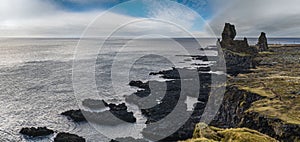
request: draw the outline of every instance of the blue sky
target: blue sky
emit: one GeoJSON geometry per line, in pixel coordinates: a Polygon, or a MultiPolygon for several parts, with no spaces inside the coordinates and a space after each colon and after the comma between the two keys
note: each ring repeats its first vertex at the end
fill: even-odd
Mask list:
{"type": "MultiPolygon", "coordinates": [[[[4,37],[11,36],[24,36],[28,37],[33,36],[72,37],[79,37],[87,26],[97,17],[102,18],[100,15],[106,12],[108,16],[103,21],[101,27],[104,27],[98,32],[108,33],[121,22],[146,18],[153,18],[171,22],[176,24],[192,33],[201,37],[208,37],[221,34],[225,22],[229,22],[236,25],[238,32],[238,36],[256,37],[262,32],[266,32],[269,36],[276,37],[300,37],[300,18],[299,0],[291,0],[287,1],[279,0],[250,0],[252,1],[231,0],[139,0],[132,1],[126,0],[27,0],[0,0],[0,36],[4,37]]],[[[161,24],[146,23],[143,25],[136,25],[126,32],[129,36],[135,33],[139,33],[153,30],[159,31],[171,36],[181,36],[177,29],[161,24]]]]}
{"type": "MultiPolygon", "coordinates": [[[[87,0],[87,2],[78,2],[81,0],[54,0],[55,3],[65,10],[67,10],[77,12],[81,12],[100,9],[105,10],[109,9],[119,4],[130,1],[131,0],[93,0],[91,1],[87,0]]],[[[200,14],[205,18],[210,18],[212,15],[212,7],[211,9],[212,4],[207,0],[179,0],[169,0],[184,5],[199,13],[200,14]]],[[[146,4],[142,1],[138,1],[140,2],[135,3],[135,5],[128,4],[126,7],[128,12],[131,16],[136,16],[147,17],[147,13],[142,9],[146,9],[146,4]],[[141,11],[136,11],[139,10],[141,11]]]]}

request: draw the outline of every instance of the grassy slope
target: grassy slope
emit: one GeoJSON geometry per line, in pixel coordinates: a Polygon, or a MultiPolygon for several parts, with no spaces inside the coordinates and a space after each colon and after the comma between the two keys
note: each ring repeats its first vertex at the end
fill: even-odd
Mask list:
{"type": "Polygon", "coordinates": [[[289,124],[300,124],[300,70],[300,47],[276,47],[271,49],[276,52],[266,52],[260,53],[258,59],[267,64],[273,64],[273,66],[265,65],[259,66],[257,69],[253,70],[253,73],[240,75],[234,79],[230,80],[229,82],[237,86],[241,89],[249,91],[267,97],[266,99],[260,100],[252,104],[252,107],[247,111],[252,111],[257,112],[268,117],[278,118],[289,124]]]}
{"type": "Polygon", "coordinates": [[[193,138],[184,142],[276,142],[276,140],[266,135],[260,133],[254,130],[249,129],[245,128],[226,129],[222,129],[210,126],[205,126],[205,124],[201,123],[199,123],[196,127],[193,138]]]}

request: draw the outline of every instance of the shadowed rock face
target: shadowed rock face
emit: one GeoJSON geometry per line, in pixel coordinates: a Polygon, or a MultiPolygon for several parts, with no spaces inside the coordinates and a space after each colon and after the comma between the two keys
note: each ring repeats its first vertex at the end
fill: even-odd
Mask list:
{"type": "Polygon", "coordinates": [[[47,127],[40,127],[36,128],[32,127],[30,128],[22,128],[20,132],[21,134],[33,137],[44,136],[46,136],[54,133],[54,131],[46,128],[47,127]]]}
{"type": "Polygon", "coordinates": [[[83,142],[87,141],[83,138],[74,134],[72,134],[61,132],[63,133],[57,133],[59,134],[55,137],[57,138],[54,138],[54,142],[83,142]]]}
{"type": "Polygon", "coordinates": [[[258,46],[260,51],[264,51],[268,50],[268,44],[266,34],[263,32],[262,32],[258,40],[257,46],[258,46]]]}
{"type": "Polygon", "coordinates": [[[230,24],[231,23],[225,23],[224,32],[223,30],[222,37],[222,41],[233,40],[235,38],[236,34],[235,26],[230,24]]]}

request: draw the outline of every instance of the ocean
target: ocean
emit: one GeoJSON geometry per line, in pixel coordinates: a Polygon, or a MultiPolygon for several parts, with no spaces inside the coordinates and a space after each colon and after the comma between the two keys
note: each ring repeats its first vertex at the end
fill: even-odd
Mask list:
{"type": "MultiPolygon", "coordinates": [[[[76,134],[85,138],[89,141],[108,141],[112,138],[126,136],[128,131],[140,131],[145,125],[143,116],[138,112],[136,107],[129,104],[129,109],[135,112],[135,115],[138,119],[137,124],[117,126],[118,127],[101,127],[104,131],[99,133],[93,126],[88,123],[75,123],[60,114],[65,111],[73,109],[79,109],[82,100],[88,98],[103,99],[109,102],[116,103],[124,102],[125,97],[133,93],[136,89],[128,86],[129,80],[163,80],[156,76],[149,76],[149,72],[153,72],[172,68],[173,66],[180,67],[191,67],[193,62],[185,56],[176,56],[179,55],[199,55],[205,54],[198,50],[199,46],[195,44],[193,40],[189,39],[113,39],[107,40],[101,51],[99,49],[101,41],[94,39],[87,39],[86,48],[76,48],[80,39],[53,39],[43,38],[37,39],[23,38],[2,38],[0,41],[0,78],[1,82],[0,89],[0,141],[52,141],[55,136],[51,136],[44,138],[37,138],[31,139],[19,134],[20,129],[24,127],[38,127],[45,126],[58,132],[67,132],[76,134]],[[89,68],[84,67],[85,63],[94,63],[96,86],[98,95],[82,94],[74,94],[73,63],[81,63],[83,72],[89,68]],[[81,56],[73,56],[79,54],[81,56]]],[[[300,44],[300,39],[294,38],[269,39],[269,44],[300,44]]],[[[200,39],[202,48],[215,44],[216,39],[200,39]]],[[[217,55],[216,51],[208,49],[206,54],[211,55],[217,55]]],[[[257,39],[249,39],[249,44],[255,44],[257,39]]],[[[132,133],[131,136],[136,137],[141,137],[140,133],[132,133]]],[[[211,62],[201,61],[201,64],[211,64],[211,62]]]]}

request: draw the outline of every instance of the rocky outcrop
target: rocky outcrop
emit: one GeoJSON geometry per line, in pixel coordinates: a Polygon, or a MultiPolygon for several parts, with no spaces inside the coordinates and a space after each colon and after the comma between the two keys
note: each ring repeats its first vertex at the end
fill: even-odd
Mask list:
{"type": "Polygon", "coordinates": [[[258,40],[257,46],[258,46],[259,51],[263,52],[261,51],[267,51],[268,49],[268,44],[267,40],[266,33],[262,32],[258,40]]]}
{"type": "MultiPolygon", "coordinates": [[[[155,138],[159,137],[169,131],[174,130],[174,126],[181,126],[180,128],[176,128],[177,130],[167,137],[160,141],[173,141],[184,140],[189,138],[193,136],[194,127],[200,120],[205,107],[205,103],[208,101],[210,89],[211,79],[211,73],[201,73],[196,69],[174,68],[173,69],[150,73],[150,75],[159,75],[165,79],[170,79],[172,80],[163,82],[155,81],[150,81],[146,82],[136,81],[131,81],[131,85],[139,87],[143,89],[136,92],[126,98],[126,101],[135,104],[141,108],[141,112],[147,119],[146,123],[147,125],[145,129],[143,129],[142,133],[145,138],[152,140],[156,140],[155,138]],[[186,122],[175,122],[175,120],[169,123],[162,123],[159,121],[168,116],[174,109],[177,105],[177,111],[182,112],[178,115],[187,116],[190,112],[191,116],[186,122]],[[198,97],[199,102],[194,105],[194,111],[187,111],[187,105],[185,102],[187,96],[194,97],[198,97]],[[159,103],[155,104],[151,107],[146,107],[145,109],[145,104],[149,104],[151,102],[157,102],[157,98],[162,98],[159,103]],[[199,94],[193,93],[198,91],[194,89],[199,89],[199,94]],[[194,80],[198,75],[199,80],[194,80]],[[195,81],[199,81],[196,84],[195,81]],[[200,85],[199,82],[201,80],[200,85]]],[[[180,117],[182,116],[175,116],[180,117]]]]}
{"type": "Polygon", "coordinates": [[[71,110],[67,111],[60,114],[66,116],[76,122],[81,122],[86,121],[86,119],[82,113],[82,111],[80,110],[71,110]]]}
{"type": "Polygon", "coordinates": [[[46,136],[54,133],[54,131],[49,129],[45,127],[41,127],[35,128],[36,127],[32,127],[30,128],[22,128],[19,133],[23,134],[24,135],[30,136],[31,137],[46,136]]]}
{"type": "Polygon", "coordinates": [[[237,33],[236,32],[235,26],[230,24],[231,23],[225,23],[225,25],[222,35],[222,41],[227,42],[225,41],[230,41],[234,40],[235,37],[237,33]]]}
{"type": "Polygon", "coordinates": [[[93,102],[93,107],[103,105],[103,104],[110,109],[100,112],[94,112],[82,110],[71,110],[61,113],[61,114],[66,116],[71,119],[75,122],[82,122],[89,121],[103,125],[116,125],[121,124],[125,122],[131,123],[135,123],[136,122],[136,118],[134,116],[133,112],[129,112],[127,111],[127,107],[125,103],[119,104],[118,105],[114,104],[109,104],[102,100],[89,100],[89,102],[93,102]]]}
{"type": "Polygon", "coordinates": [[[257,94],[248,91],[242,90],[237,87],[233,86],[228,86],[221,106],[218,113],[215,118],[210,125],[222,128],[238,128],[243,127],[251,129],[256,130],[264,134],[266,134],[278,140],[285,142],[293,142],[299,140],[300,136],[300,125],[290,124],[285,124],[282,120],[275,118],[269,118],[258,113],[254,112],[249,112],[247,111],[251,106],[252,103],[265,98],[257,94]]]}
{"type": "Polygon", "coordinates": [[[289,124],[285,123],[281,120],[276,118],[269,118],[258,113],[254,112],[247,112],[244,117],[239,126],[241,127],[245,127],[256,130],[262,133],[266,134],[283,142],[298,142],[300,139],[300,125],[293,124],[289,124]]]}
{"type": "Polygon", "coordinates": [[[78,136],[77,135],[63,132],[62,132],[60,134],[59,132],[55,138],[54,137],[54,142],[83,142],[87,141],[82,137],[78,136]]]}
{"type": "Polygon", "coordinates": [[[218,41],[218,43],[217,44],[221,46],[223,50],[225,60],[226,60],[227,73],[231,75],[237,75],[238,73],[242,73],[246,72],[251,68],[255,68],[256,64],[254,60],[254,58],[257,54],[258,53],[256,48],[249,46],[247,39],[248,38],[244,38],[244,40],[234,40],[236,33],[235,26],[230,24],[231,23],[226,23],[222,35],[222,42],[218,41]]]}
{"type": "Polygon", "coordinates": [[[227,128],[238,127],[240,123],[245,116],[245,111],[249,109],[250,108],[252,103],[256,101],[265,98],[261,96],[260,95],[249,92],[242,90],[235,86],[226,86],[226,91],[224,95],[223,101],[218,113],[215,118],[211,123],[212,127],[213,126],[224,128],[227,128]]]}

